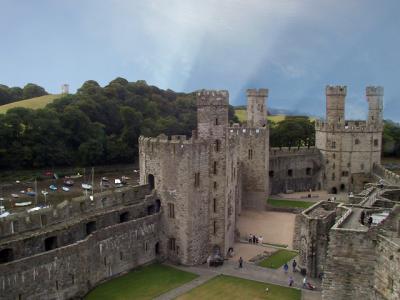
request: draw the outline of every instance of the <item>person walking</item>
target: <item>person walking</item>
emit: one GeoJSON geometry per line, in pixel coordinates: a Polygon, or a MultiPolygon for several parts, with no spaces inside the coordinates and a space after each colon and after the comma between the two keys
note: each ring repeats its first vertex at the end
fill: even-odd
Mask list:
{"type": "Polygon", "coordinates": [[[284,265],[284,272],[287,273],[289,268],[288,264],[286,262],[284,265]]]}
{"type": "Polygon", "coordinates": [[[289,285],[291,288],[294,284],[294,280],[292,276],[289,276],[289,285]]]}
{"type": "Polygon", "coordinates": [[[365,213],[364,209],[361,213],[360,217],[360,221],[363,226],[365,222],[365,213]]]}
{"type": "Polygon", "coordinates": [[[368,221],[367,220],[368,224],[369,228],[372,224],[373,222],[373,220],[372,216],[369,216],[368,221]]]}
{"type": "Polygon", "coordinates": [[[303,281],[303,288],[307,288],[307,280],[306,276],[304,276],[303,281]]]}
{"type": "Polygon", "coordinates": [[[239,259],[239,268],[243,268],[243,260],[241,256],[239,259]]]}
{"type": "Polygon", "coordinates": [[[295,259],[294,259],[292,263],[293,271],[294,272],[296,272],[297,263],[295,259]]]}

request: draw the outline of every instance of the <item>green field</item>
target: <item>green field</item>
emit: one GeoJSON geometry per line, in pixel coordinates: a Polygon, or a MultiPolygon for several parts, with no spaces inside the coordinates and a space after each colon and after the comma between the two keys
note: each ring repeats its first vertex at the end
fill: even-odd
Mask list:
{"type": "Polygon", "coordinates": [[[152,299],[164,293],[196,278],[198,275],[176,269],[168,266],[157,264],[152,264],[152,265],[140,268],[125,275],[109,281],[99,286],[90,292],[85,298],[87,300],[113,300],[148,299],[152,299]]]}
{"type": "Polygon", "coordinates": [[[258,265],[263,267],[277,269],[281,267],[287,262],[288,262],[292,259],[298,255],[298,253],[294,251],[284,250],[278,250],[278,251],[274,253],[269,257],[261,261],[258,265]]]}
{"type": "Polygon", "coordinates": [[[286,300],[301,300],[301,290],[281,286],[243,279],[235,277],[223,275],[220,275],[215,277],[207,282],[179,297],[177,299],[181,300],[214,299],[221,300],[228,299],[232,300],[253,299],[286,300]],[[266,292],[266,288],[268,288],[268,293],[266,292]]]}
{"type": "MultiPolygon", "coordinates": [[[[235,112],[236,116],[238,117],[241,122],[243,122],[247,120],[247,113],[245,109],[236,109],[235,112]]],[[[286,116],[284,115],[272,115],[274,116],[269,116],[266,118],[270,121],[274,121],[273,122],[277,123],[285,119],[286,116]]]]}
{"type": "Polygon", "coordinates": [[[267,201],[268,204],[274,207],[294,208],[307,208],[315,204],[314,202],[310,202],[297,200],[293,200],[275,199],[269,198],[267,201]]]}
{"type": "Polygon", "coordinates": [[[21,107],[33,109],[37,109],[45,107],[48,104],[52,102],[56,99],[60,97],[61,96],[57,94],[55,95],[46,95],[29,99],[19,101],[11,103],[10,103],[0,106],[0,113],[6,113],[9,109],[17,107],[21,107]]]}

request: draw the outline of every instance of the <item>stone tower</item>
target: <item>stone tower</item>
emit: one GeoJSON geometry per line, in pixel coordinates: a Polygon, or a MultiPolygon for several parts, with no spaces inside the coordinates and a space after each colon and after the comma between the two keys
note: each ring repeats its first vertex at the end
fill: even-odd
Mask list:
{"type": "Polygon", "coordinates": [[[230,243],[225,243],[225,231],[227,219],[225,213],[227,209],[228,205],[226,197],[227,186],[226,182],[227,148],[228,106],[229,108],[229,95],[227,91],[202,90],[197,93],[197,109],[198,131],[198,138],[207,140],[211,148],[209,154],[209,184],[210,188],[209,193],[209,234],[211,247],[210,252],[215,254],[226,253],[225,248],[230,243]]]}
{"type": "Polygon", "coordinates": [[[333,193],[353,191],[357,192],[363,188],[363,184],[368,181],[374,164],[380,164],[381,148],[382,118],[383,89],[379,87],[367,87],[366,92],[369,105],[369,113],[368,120],[345,120],[345,98],[347,90],[346,86],[326,86],[326,121],[316,121],[316,146],[321,152],[323,159],[324,169],[324,188],[329,192],[333,193]]]}
{"type": "Polygon", "coordinates": [[[247,126],[251,128],[258,127],[265,127],[267,123],[267,109],[266,102],[268,95],[268,89],[247,89],[247,126]]]}
{"type": "Polygon", "coordinates": [[[345,118],[345,97],[347,93],[347,86],[326,86],[326,119],[327,123],[334,124],[344,124],[345,118]]]}
{"type": "Polygon", "coordinates": [[[366,89],[366,95],[369,107],[368,114],[368,123],[380,126],[383,124],[383,97],[384,91],[383,87],[375,86],[368,86],[366,89]]]}

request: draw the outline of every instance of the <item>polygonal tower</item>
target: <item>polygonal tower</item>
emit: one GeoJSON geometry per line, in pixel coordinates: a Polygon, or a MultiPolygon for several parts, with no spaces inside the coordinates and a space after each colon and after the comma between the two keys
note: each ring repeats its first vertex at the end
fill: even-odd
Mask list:
{"type": "Polygon", "coordinates": [[[265,127],[267,123],[267,109],[266,102],[268,95],[268,89],[247,89],[247,127],[265,127]]]}
{"type": "Polygon", "coordinates": [[[326,88],[326,122],[332,124],[345,124],[345,99],[347,92],[347,86],[331,86],[327,85],[326,88]]]}
{"type": "Polygon", "coordinates": [[[370,86],[366,87],[366,96],[368,103],[369,107],[368,114],[368,123],[372,125],[373,124],[378,126],[382,125],[383,119],[383,99],[384,91],[383,87],[377,86],[370,86]]]}

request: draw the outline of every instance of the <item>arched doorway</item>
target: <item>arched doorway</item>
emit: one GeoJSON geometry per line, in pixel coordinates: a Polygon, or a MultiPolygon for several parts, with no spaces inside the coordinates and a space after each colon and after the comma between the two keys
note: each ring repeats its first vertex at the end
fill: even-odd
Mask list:
{"type": "Polygon", "coordinates": [[[160,244],[158,241],[155,245],[155,254],[158,255],[160,254],[160,244]]]}
{"type": "Polygon", "coordinates": [[[337,188],[335,187],[333,187],[331,191],[332,194],[337,194],[337,188]]]}
{"type": "Polygon", "coordinates": [[[345,184],[341,184],[340,189],[341,191],[345,191],[345,184]]]}
{"type": "Polygon", "coordinates": [[[150,188],[152,191],[155,187],[155,179],[153,174],[149,174],[148,177],[148,183],[150,187],[150,188]]]}

